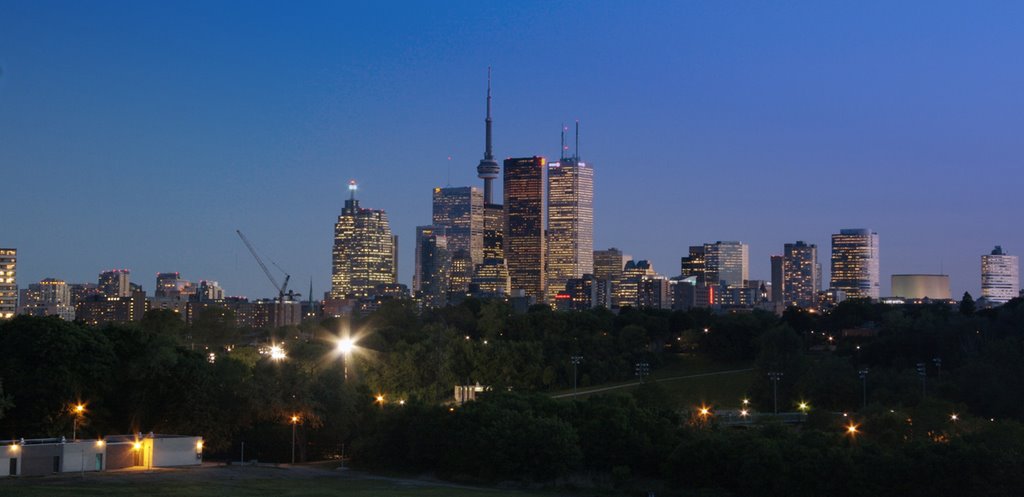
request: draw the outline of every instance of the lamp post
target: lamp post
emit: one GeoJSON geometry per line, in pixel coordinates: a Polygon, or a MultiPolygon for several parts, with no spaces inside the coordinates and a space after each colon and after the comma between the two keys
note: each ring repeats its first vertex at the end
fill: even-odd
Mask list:
{"type": "Polygon", "coordinates": [[[348,365],[351,353],[355,345],[354,341],[350,338],[342,338],[337,344],[337,351],[341,354],[344,373],[344,379],[347,383],[348,377],[348,365]]]}
{"type": "Polygon", "coordinates": [[[635,374],[640,378],[640,382],[643,383],[645,376],[650,375],[650,367],[649,363],[643,361],[635,363],[635,374]]]}
{"type": "Polygon", "coordinates": [[[777,385],[783,374],[782,372],[769,372],[768,375],[769,379],[772,381],[773,385],[774,409],[774,413],[777,417],[778,413],[778,404],[777,385]]]}
{"type": "Polygon", "coordinates": [[[77,425],[80,417],[84,414],[85,408],[83,404],[80,403],[73,406],[72,411],[74,416],[73,421],[73,434],[72,441],[77,440],[77,425]]]}
{"type": "Polygon", "coordinates": [[[577,396],[577,369],[578,365],[582,362],[583,358],[580,354],[571,356],[571,360],[573,367],[573,397],[577,396]]]}
{"type": "Polygon", "coordinates": [[[294,466],[295,462],[295,450],[296,428],[297,424],[300,419],[298,415],[293,415],[290,419],[292,426],[292,437],[291,458],[291,462],[294,466]]]}
{"type": "Polygon", "coordinates": [[[869,372],[869,368],[864,368],[859,371],[859,377],[862,381],[863,404],[863,408],[866,408],[867,401],[866,398],[866,379],[869,372]]]}

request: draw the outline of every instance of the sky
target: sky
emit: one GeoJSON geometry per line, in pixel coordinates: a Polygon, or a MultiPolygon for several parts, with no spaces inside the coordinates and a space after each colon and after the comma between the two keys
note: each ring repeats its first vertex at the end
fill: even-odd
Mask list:
{"type": "Polygon", "coordinates": [[[888,294],[891,273],[949,273],[954,294],[980,294],[980,257],[998,244],[1011,254],[1024,253],[1021,198],[1024,115],[1024,2],[618,1],[417,2],[99,1],[0,1],[0,246],[19,249],[19,287],[49,276],[73,282],[94,281],[101,270],[124,267],[151,293],[157,271],[179,271],[186,280],[217,280],[230,296],[268,297],[277,294],[234,232],[242,229],[263,256],[290,272],[295,290],[320,296],[329,288],[333,227],[352,179],[359,181],[362,206],[386,210],[399,241],[399,282],[411,283],[415,226],[429,224],[432,187],[478,185],[475,168],[483,153],[486,71],[493,66],[495,156],[499,157],[558,156],[561,124],[581,123],[580,156],[595,167],[595,249],[617,247],[672,277],[689,245],[736,239],[750,244],[750,277],[770,280],[769,257],[797,239],[816,244],[827,279],[830,235],[843,228],[870,228],[880,235],[882,295],[888,294]]]}

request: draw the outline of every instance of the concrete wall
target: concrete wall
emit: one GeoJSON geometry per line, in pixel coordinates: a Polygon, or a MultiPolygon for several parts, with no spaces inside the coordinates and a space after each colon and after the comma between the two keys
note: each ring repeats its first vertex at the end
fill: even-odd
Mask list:
{"type": "Polygon", "coordinates": [[[20,474],[21,466],[21,448],[16,445],[7,445],[5,446],[0,446],[0,477],[5,476],[14,476],[20,474]],[[16,459],[16,473],[13,475],[10,472],[10,459],[16,459]]]}
{"type": "Polygon", "coordinates": [[[19,470],[20,475],[26,476],[41,475],[46,475],[61,471],[63,460],[62,454],[63,450],[63,446],[58,443],[37,444],[39,445],[30,444],[21,447],[21,467],[19,470]],[[55,458],[57,458],[57,463],[55,466],[55,458]]]}
{"type": "Polygon", "coordinates": [[[201,437],[176,437],[172,438],[159,438],[147,440],[151,444],[152,464],[156,467],[163,467],[197,465],[202,463],[201,452],[197,451],[197,446],[202,439],[201,437]],[[196,457],[198,452],[201,457],[196,457]]]}
{"type": "Polygon", "coordinates": [[[66,443],[63,447],[63,472],[99,471],[105,469],[105,457],[106,447],[104,443],[99,443],[95,440],[81,440],[73,443],[66,443]],[[96,455],[100,456],[99,461],[96,455]]]}

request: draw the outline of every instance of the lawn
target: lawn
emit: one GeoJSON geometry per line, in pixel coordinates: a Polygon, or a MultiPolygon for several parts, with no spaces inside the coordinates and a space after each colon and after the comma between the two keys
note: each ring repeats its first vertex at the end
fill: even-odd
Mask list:
{"type": "Polygon", "coordinates": [[[87,474],[84,479],[67,476],[36,478],[13,478],[0,481],[0,495],[7,497],[21,497],[101,496],[105,497],[134,496],[156,497],[165,496],[214,496],[321,497],[334,496],[357,497],[519,497],[550,495],[520,491],[459,486],[439,482],[375,477],[358,474],[339,474],[328,471],[310,470],[306,471],[271,468],[197,468],[149,474],[116,472],[100,474],[87,474]]]}

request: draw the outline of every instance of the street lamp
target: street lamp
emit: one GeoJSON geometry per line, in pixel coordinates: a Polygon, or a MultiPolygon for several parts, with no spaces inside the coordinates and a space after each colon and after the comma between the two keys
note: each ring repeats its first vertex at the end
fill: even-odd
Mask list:
{"type": "Polygon", "coordinates": [[[635,374],[640,378],[640,382],[643,383],[644,381],[644,377],[650,374],[650,366],[648,362],[637,362],[635,365],[635,374]]]}
{"type": "Polygon", "coordinates": [[[958,418],[958,414],[954,413],[950,415],[950,420],[954,422],[958,421],[959,417],[958,418]]]}
{"type": "Polygon", "coordinates": [[[926,384],[927,372],[925,363],[921,362],[916,364],[917,372],[921,379],[922,383],[922,398],[926,397],[926,384]]]}
{"type": "Polygon", "coordinates": [[[81,416],[83,416],[85,409],[85,405],[78,403],[72,407],[72,412],[74,416],[73,421],[73,441],[77,439],[77,425],[81,416]]]}
{"type": "Polygon", "coordinates": [[[851,421],[846,427],[846,434],[852,437],[855,437],[859,432],[858,427],[860,426],[855,424],[851,421]]]}
{"type": "Polygon", "coordinates": [[[286,359],[287,357],[286,351],[279,345],[272,345],[270,349],[270,358],[275,361],[280,361],[286,359]]]}
{"type": "Polygon", "coordinates": [[[291,415],[290,421],[293,427],[292,431],[291,462],[294,466],[295,462],[295,451],[296,429],[297,424],[300,420],[299,415],[291,415]]]}
{"type": "Polygon", "coordinates": [[[339,340],[336,347],[337,351],[341,354],[345,380],[347,383],[348,377],[348,364],[351,354],[355,347],[355,343],[353,339],[349,338],[344,338],[339,340]]]}
{"type": "Polygon", "coordinates": [[[774,413],[777,417],[778,413],[778,401],[777,388],[778,382],[784,374],[781,372],[769,372],[768,375],[773,384],[774,408],[774,413]]]}
{"type": "Polygon", "coordinates": [[[573,366],[573,396],[575,397],[577,394],[577,371],[578,365],[582,362],[583,358],[581,355],[572,355],[571,358],[571,362],[573,366]]]}
{"type": "Polygon", "coordinates": [[[808,403],[803,401],[801,401],[798,405],[798,409],[804,414],[806,414],[810,407],[808,403]]]}

